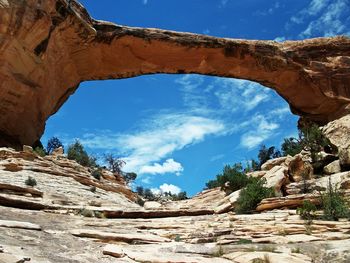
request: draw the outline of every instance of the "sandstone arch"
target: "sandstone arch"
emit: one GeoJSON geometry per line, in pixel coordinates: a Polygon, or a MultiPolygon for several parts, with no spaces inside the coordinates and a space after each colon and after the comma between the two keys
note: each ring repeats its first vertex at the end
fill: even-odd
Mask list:
{"type": "Polygon", "coordinates": [[[293,113],[324,123],[347,114],[350,100],[350,39],[345,37],[324,38],[278,43],[271,41],[254,41],[216,38],[207,36],[154,29],[134,28],[93,20],[78,2],[72,1],[72,8],[68,7],[66,0],[29,0],[25,1],[11,0],[0,0],[0,145],[19,147],[22,143],[30,145],[42,135],[47,118],[55,113],[77,88],[80,82],[89,80],[126,78],[145,74],[166,73],[192,73],[246,79],[258,82],[277,91],[289,104],[293,113]]]}

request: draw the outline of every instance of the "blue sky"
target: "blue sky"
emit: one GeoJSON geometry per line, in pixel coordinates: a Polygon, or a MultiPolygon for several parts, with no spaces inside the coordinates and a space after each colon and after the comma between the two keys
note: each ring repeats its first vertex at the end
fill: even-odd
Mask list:
{"type": "MultiPolygon", "coordinates": [[[[42,140],[45,145],[49,137],[58,136],[66,146],[77,138],[84,144],[89,153],[100,156],[104,153],[113,153],[123,158],[126,162],[125,171],[133,171],[139,174],[135,184],[158,190],[177,192],[183,190],[192,195],[202,190],[206,182],[220,172],[225,164],[246,161],[257,156],[258,149],[261,144],[279,146],[285,137],[296,136],[297,132],[296,128],[297,116],[292,115],[286,102],[273,91],[256,83],[242,80],[191,75],[151,75],[129,79],[109,81],[94,81],[83,83],[76,92],[57,113],[48,120],[45,133],[42,140]]],[[[111,0],[83,0],[82,3],[95,19],[111,21],[123,25],[142,27],[149,27],[206,34],[221,37],[255,39],[266,39],[279,41],[345,34],[350,35],[350,0],[178,0],[131,0],[127,1],[111,0]]]]}

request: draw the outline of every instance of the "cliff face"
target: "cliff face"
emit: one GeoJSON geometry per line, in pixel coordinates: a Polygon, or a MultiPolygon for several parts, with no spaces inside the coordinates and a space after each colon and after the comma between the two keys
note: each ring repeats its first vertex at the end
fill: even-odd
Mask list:
{"type": "Polygon", "coordinates": [[[215,38],[207,36],[154,29],[134,28],[93,20],[79,3],[73,0],[69,8],[65,0],[29,0],[25,1],[9,0],[0,0],[0,145],[19,147],[23,144],[31,145],[43,134],[46,120],[59,109],[68,98],[78,87],[80,82],[90,80],[127,78],[145,74],[166,73],[174,74],[191,73],[246,79],[258,82],[277,91],[289,103],[293,113],[324,123],[347,114],[350,100],[350,39],[345,37],[325,38],[279,43],[271,41],[253,41],[215,38]]]}

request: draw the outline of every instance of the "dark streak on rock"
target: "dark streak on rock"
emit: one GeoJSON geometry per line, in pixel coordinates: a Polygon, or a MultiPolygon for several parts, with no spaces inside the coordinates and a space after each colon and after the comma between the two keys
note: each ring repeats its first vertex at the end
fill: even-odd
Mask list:
{"type": "Polygon", "coordinates": [[[16,80],[22,83],[27,86],[31,87],[31,88],[35,89],[40,86],[39,85],[31,80],[30,80],[23,75],[19,73],[14,73],[12,74],[16,80]]]}

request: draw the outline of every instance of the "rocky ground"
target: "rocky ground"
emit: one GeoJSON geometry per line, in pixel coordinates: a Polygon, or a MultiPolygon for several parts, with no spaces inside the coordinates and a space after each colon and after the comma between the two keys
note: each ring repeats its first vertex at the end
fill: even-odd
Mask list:
{"type": "MultiPolygon", "coordinates": [[[[331,177],[333,183],[342,189],[346,197],[350,197],[350,172],[343,169],[349,161],[347,142],[343,142],[339,154],[335,155],[322,152],[318,154],[318,160],[322,165],[322,175],[318,174],[312,167],[309,153],[304,151],[294,156],[288,156],[270,160],[263,165],[261,171],[249,173],[248,176],[264,177],[268,186],[274,187],[277,197],[265,199],[258,205],[256,213],[248,215],[237,215],[233,211],[240,191],[227,195],[218,188],[204,191],[190,199],[181,201],[147,202],[142,207],[137,204],[137,197],[126,185],[122,177],[103,170],[101,180],[96,179],[91,175],[92,171],[68,159],[58,151],[49,156],[40,157],[27,146],[20,152],[7,148],[0,148],[0,263],[35,262],[240,262],[350,262],[350,223],[347,218],[336,221],[313,220],[310,225],[298,216],[295,209],[306,199],[319,204],[319,192],[325,190],[331,177]],[[33,188],[24,184],[29,175],[36,179],[37,185],[33,188]],[[302,193],[306,183],[308,187],[308,194],[302,193]]],[[[335,130],[337,125],[332,124],[333,138],[344,139],[335,130]]]]}

